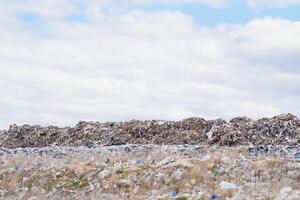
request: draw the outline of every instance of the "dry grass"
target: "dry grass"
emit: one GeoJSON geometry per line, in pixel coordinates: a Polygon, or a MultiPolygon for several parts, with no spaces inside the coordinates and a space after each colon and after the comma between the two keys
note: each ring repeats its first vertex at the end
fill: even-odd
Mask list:
{"type": "Polygon", "coordinates": [[[287,173],[294,169],[287,168],[288,159],[284,158],[270,157],[261,157],[256,160],[247,158],[247,154],[243,155],[246,159],[242,165],[239,156],[245,152],[240,150],[225,152],[211,152],[209,159],[202,161],[193,158],[193,156],[161,152],[153,153],[149,158],[149,152],[145,153],[141,152],[136,155],[132,153],[125,156],[118,155],[114,157],[109,155],[99,155],[87,156],[74,154],[69,156],[65,159],[43,156],[34,158],[26,159],[22,157],[7,157],[7,162],[0,165],[3,166],[12,166],[0,169],[0,188],[6,190],[6,198],[14,199],[18,193],[18,188],[27,188],[26,198],[33,196],[43,199],[61,199],[62,195],[67,196],[75,200],[85,198],[93,199],[106,198],[104,194],[110,194],[115,195],[116,199],[170,199],[172,191],[178,194],[177,199],[184,198],[186,194],[192,194],[195,188],[199,188],[206,193],[200,198],[194,197],[188,199],[205,199],[212,194],[220,194],[223,199],[233,197],[237,191],[235,190],[221,190],[219,183],[223,180],[243,187],[246,196],[253,199],[255,194],[265,195],[265,198],[274,198],[281,188],[288,186],[299,189],[299,180],[288,177],[287,173]],[[108,176],[99,178],[98,173],[108,168],[111,172],[108,176]],[[171,157],[175,161],[165,165],[156,165],[161,161],[171,157]],[[19,164],[20,169],[11,171],[15,164],[19,164]],[[178,170],[183,173],[178,177],[175,173],[178,170]],[[256,179],[256,191],[254,191],[254,176],[256,179]],[[230,163],[223,159],[224,157],[229,157],[230,163]],[[94,185],[95,189],[90,190],[90,184],[94,185]],[[45,196],[50,193],[54,195],[49,198],[45,196]],[[142,161],[137,164],[136,160],[142,161]],[[216,166],[220,172],[215,170],[216,166]],[[37,187],[40,192],[36,192],[37,187]],[[153,193],[153,196],[148,196],[153,193]]]}

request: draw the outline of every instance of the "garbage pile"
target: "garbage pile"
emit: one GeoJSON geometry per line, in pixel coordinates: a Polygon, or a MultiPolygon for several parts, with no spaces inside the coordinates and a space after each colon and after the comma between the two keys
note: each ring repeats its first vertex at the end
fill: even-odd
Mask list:
{"type": "Polygon", "coordinates": [[[117,146],[96,146],[89,148],[85,146],[69,147],[23,148],[14,149],[0,148],[0,199],[14,200],[23,199],[43,199],[47,200],[62,199],[70,199],[139,200],[159,200],[164,199],[187,200],[200,199],[239,200],[243,199],[248,200],[258,199],[295,200],[300,199],[300,161],[297,157],[300,147],[291,148],[285,153],[278,152],[265,154],[253,155],[247,151],[247,147],[220,147],[216,148],[208,146],[174,145],[121,145],[117,146]]]}
{"type": "Polygon", "coordinates": [[[133,120],[125,122],[108,122],[104,123],[96,122],[80,122],[74,127],[69,127],[61,128],[53,126],[46,127],[25,125],[21,126],[14,125],[10,126],[9,130],[0,131],[0,147],[14,148],[21,147],[44,147],[52,145],[68,146],[71,145],[83,145],[91,147],[97,144],[108,145],[139,144],[188,144],[192,145],[207,144],[217,144],[226,146],[249,145],[287,145],[294,146],[300,144],[300,120],[295,116],[291,114],[284,114],[270,118],[263,118],[256,121],[245,117],[239,117],[232,119],[228,122],[222,119],[212,120],[206,120],[198,117],[190,118],[179,121],[169,121],[153,120],[143,121],[133,120]]]}

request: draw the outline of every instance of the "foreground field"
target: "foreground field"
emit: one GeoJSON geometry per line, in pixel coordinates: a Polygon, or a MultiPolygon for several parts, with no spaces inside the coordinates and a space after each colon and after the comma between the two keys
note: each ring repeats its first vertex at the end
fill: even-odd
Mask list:
{"type": "Polygon", "coordinates": [[[92,148],[82,147],[62,147],[28,148],[10,150],[4,148],[0,149],[0,199],[129,199],[176,199],[180,200],[191,199],[283,199],[296,200],[300,199],[300,161],[296,157],[299,148],[272,147],[266,151],[255,149],[251,151],[245,147],[237,147],[233,148],[183,145],[170,146],[158,145],[125,145],[121,146],[96,146],[92,148]]]}

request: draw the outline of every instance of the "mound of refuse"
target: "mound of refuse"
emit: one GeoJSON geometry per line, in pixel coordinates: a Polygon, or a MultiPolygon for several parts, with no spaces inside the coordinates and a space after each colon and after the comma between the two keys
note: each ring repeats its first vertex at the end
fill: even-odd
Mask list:
{"type": "Polygon", "coordinates": [[[207,144],[211,145],[216,144],[227,146],[248,145],[288,145],[292,146],[299,145],[300,141],[300,120],[295,116],[291,114],[284,114],[270,118],[263,118],[256,121],[246,117],[241,117],[233,118],[228,122],[222,119],[212,120],[206,120],[198,117],[190,118],[179,121],[173,121],[151,120],[145,121],[133,120],[125,122],[108,122],[104,123],[96,122],[80,122],[74,127],[69,127],[61,128],[54,126],[47,127],[26,125],[19,126],[15,125],[11,125],[9,130],[0,131],[0,147],[12,148],[23,147],[44,147],[52,145],[66,146],[81,145],[92,146],[96,144],[109,145],[136,144],[185,144],[196,145],[207,144]]]}
{"type": "Polygon", "coordinates": [[[300,200],[300,159],[294,158],[300,147],[287,148],[283,147],[267,153],[260,152],[258,156],[247,152],[248,147],[243,146],[237,147],[212,147],[204,145],[131,145],[107,146],[96,145],[90,148],[84,146],[76,147],[66,147],[22,148],[14,149],[0,148],[0,199],[11,200],[37,199],[50,200],[80,200],[84,199],[97,200],[202,200],[214,200],[300,200]]]}

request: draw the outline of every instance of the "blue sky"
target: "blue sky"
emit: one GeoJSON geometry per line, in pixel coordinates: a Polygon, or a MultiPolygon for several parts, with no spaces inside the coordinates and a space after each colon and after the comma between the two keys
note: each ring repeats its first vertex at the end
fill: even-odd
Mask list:
{"type": "Polygon", "coordinates": [[[300,82],[300,0],[243,0],[238,1],[228,0],[73,0],[0,0],[0,89],[2,93],[0,100],[0,128],[7,128],[9,124],[34,124],[68,126],[76,124],[79,120],[108,121],[117,121],[135,119],[159,119],[176,120],[193,116],[229,119],[236,116],[247,116],[255,119],[290,112],[300,116],[299,102],[300,98],[299,88],[300,82]]]}
{"type": "MultiPolygon", "coordinates": [[[[166,3],[157,1],[150,3],[137,3],[139,4],[131,3],[120,3],[121,6],[117,9],[124,10],[134,10],[139,9],[147,11],[158,11],[162,10],[179,11],[192,17],[199,25],[206,26],[215,26],[221,23],[241,24],[249,21],[254,18],[271,17],[276,18],[278,17],[294,21],[300,20],[300,3],[291,4],[274,6],[270,5],[252,6],[244,0],[232,0],[218,5],[214,5],[190,1],[190,3],[171,3],[167,1],[166,3]]],[[[88,17],[86,15],[86,6],[88,1],[74,1],[73,6],[77,8],[73,13],[66,14],[65,19],[70,21],[81,22],[83,23],[88,21],[88,17]]],[[[16,17],[28,23],[36,22],[40,16],[36,13],[24,10],[16,13],[16,17]]],[[[104,9],[111,9],[111,7],[104,7],[104,9]]]]}
{"type": "Polygon", "coordinates": [[[194,3],[190,4],[178,5],[179,4],[174,5],[160,4],[161,5],[153,4],[145,7],[146,10],[155,10],[168,9],[182,12],[187,14],[193,17],[196,22],[201,25],[208,26],[215,26],[221,23],[236,23],[240,24],[245,23],[249,21],[254,18],[261,18],[267,16],[277,18],[275,17],[279,17],[291,20],[296,21],[300,19],[300,6],[274,7],[259,7],[255,8],[245,4],[245,1],[238,0],[232,1],[228,4],[219,6],[213,6],[194,3]]]}

